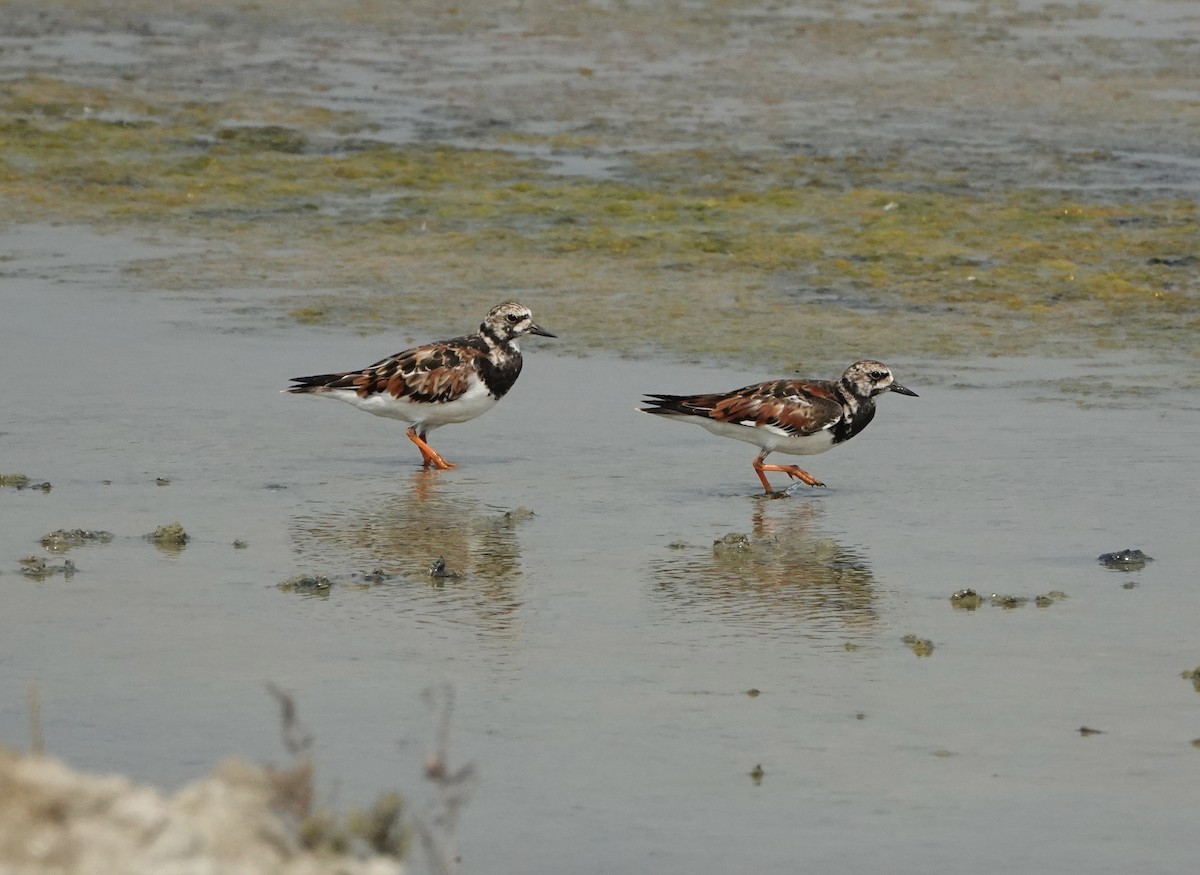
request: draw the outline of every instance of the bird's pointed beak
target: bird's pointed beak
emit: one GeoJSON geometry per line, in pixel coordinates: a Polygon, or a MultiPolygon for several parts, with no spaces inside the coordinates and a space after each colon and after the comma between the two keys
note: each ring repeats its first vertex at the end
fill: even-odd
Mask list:
{"type": "Polygon", "coordinates": [[[554,338],[558,336],[551,332],[542,328],[536,324],[532,324],[527,333],[529,333],[541,336],[554,338]]]}
{"type": "Polygon", "coordinates": [[[917,393],[904,387],[897,383],[891,383],[893,384],[889,387],[890,391],[913,397],[919,397],[917,393]]]}

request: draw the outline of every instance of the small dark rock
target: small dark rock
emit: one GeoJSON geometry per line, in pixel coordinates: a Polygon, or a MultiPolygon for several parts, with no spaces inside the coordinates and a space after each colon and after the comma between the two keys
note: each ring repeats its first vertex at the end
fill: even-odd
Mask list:
{"type": "Polygon", "coordinates": [[[381,567],[377,567],[371,571],[358,575],[364,583],[371,584],[380,584],[396,576],[388,572],[381,567]]]}
{"type": "Polygon", "coordinates": [[[1147,259],[1147,263],[1151,265],[1160,265],[1168,267],[1188,267],[1196,264],[1200,261],[1200,257],[1190,254],[1179,256],[1157,256],[1147,259]]]}
{"type": "Polygon", "coordinates": [[[1113,570],[1128,571],[1139,570],[1145,567],[1146,563],[1154,560],[1140,549],[1126,548],[1124,550],[1103,554],[1098,557],[1098,561],[1106,567],[1113,570]]]}
{"type": "Polygon", "coordinates": [[[447,568],[444,557],[440,557],[431,564],[428,572],[430,577],[437,580],[456,579],[460,577],[459,573],[447,568]]]}

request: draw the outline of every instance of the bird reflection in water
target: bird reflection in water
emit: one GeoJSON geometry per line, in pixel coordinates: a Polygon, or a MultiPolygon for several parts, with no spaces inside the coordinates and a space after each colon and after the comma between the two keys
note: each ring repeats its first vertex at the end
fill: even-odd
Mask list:
{"type": "Polygon", "coordinates": [[[808,503],[758,501],[752,518],[750,532],[732,532],[709,544],[672,544],[670,556],[656,563],[652,569],[657,594],[668,601],[672,615],[677,617],[680,607],[732,624],[796,634],[860,633],[871,630],[878,623],[874,578],[864,557],[821,532],[817,525],[822,512],[818,506],[808,503]]]}
{"type": "Polygon", "coordinates": [[[321,569],[340,580],[400,585],[432,611],[483,626],[482,632],[511,635],[520,603],[516,590],[522,574],[518,529],[532,513],[522,508],[507,510],[486,506],[427,470],[415,471],[407,488],[381,496],[376,493],[353,508],[328,507],[324,513],[293,518],[291,525],[294,550],[305,564],[321,569]],[[469,609],[465,616],[458,616],[463,608],[469,609]]]}

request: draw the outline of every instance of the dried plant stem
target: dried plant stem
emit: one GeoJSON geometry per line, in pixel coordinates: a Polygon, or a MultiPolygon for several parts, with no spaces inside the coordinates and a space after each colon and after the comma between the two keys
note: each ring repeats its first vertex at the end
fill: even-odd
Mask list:
{"type": "Polygon", "coordinates": [[[31,752],[35,755],[43,755],[45,748],[45,744],[41,712],[40,692],[36,679],[28,682],[27,692],[29,711],[30,745],[31,752]]]}
{"type": "Polygon", "coordinates": [[[424,768],[426,778],[434,785],[435,794],[426,817],[416,819],[415,828],[421,840],[431,870],[439,875],[455,875],[460,861],[457,846],[457,829],[462,810],[468,801],[475,784],[476,770],[471,763],[454,770],[449,767],[449,750],[450,730],[454,704],[454,688],[447,683],[425,690],[424,698],[435,716],[434,750],[426,757],[424,768]]]}

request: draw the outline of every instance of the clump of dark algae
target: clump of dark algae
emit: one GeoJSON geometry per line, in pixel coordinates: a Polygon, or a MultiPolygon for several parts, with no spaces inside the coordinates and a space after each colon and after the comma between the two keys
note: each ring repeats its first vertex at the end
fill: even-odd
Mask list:
{"type": "Polygon", "coordinates": [[[29,579],[37,581],[44,581],[58,574],[62,574],[65,580],[69,580],[73,577],[77,570],[73,562],[67,559],[62,565],[50,565],[44,558],[36,556],[28,556],[20,559],[21,571],[22,575],[29,579]]]}
{"type": "Polygon", "coordinates": [[[160,546],[167,546],[182,547],[191,539],[179,522],[157,526],[154,532],[146,535],[147,539],[160,546]]]}
{"type": "Polygon", "coordinates": [[[907,634],[901,638],[903,643],[910,648],[917,657],[926,657],[931,656],[935,648],[935,646],[931,639],[925,639],[913,634],[907,634]]]}
{"type": "Polygon", "coordinates": [[[321,575],[296,575],[277,584],[277,588],[282,591],[311,595],[328,595],[334,585],[328,577],[321,575]]]}
{"type": "MultiPolygon", "coordinates": [[[[1011,610],[1022,606],[1030,602],[1030,597],[1008,594],[1002,594],[994,593],[989,596],[981,595],[973,589],[968,588],[955,592],[950,598],[951,606],[958,610],[973,611],[986,603],[990,603],[995,606],[1011,610]]],[[[1040,608],[1050,607],[1054,604],[1067,598],[1066,593],[1057,590],[1034,596],[1032,600],[1040,608]]]]}
{"type": "Polygon", "coordinates": [[[114,536],[111,532],[99,530],[63,529],[55,530],[42,537],[40,543],[47,551],[58,553],[65,552],[70,549],[88,544],[103,544],[111,542],[114,536]]]}
{"type": "Polygon", "coordinates": [[[13,488],[19,491],[24,490],[35,490],[48,493],[52,489],[52,485],[49,481],[36,482],[24,474],[0,474],[0,487],[6,487],[13,488]]]}
{"type": "Polygon", "coordinates": [[[185,548],[191,537],[178,522],[158,526],[154,531],[143,536],[145,540],[149,541],[162,553],[173,556],[179,555],[185,548]]]}
{"type": "Polygon", "coordinates": [[[979,595],[975,590],[967,588],[956,592],[949,598],[953,607],[960,610],[974,611],[985,601],[984,597],[979,595]]]}

